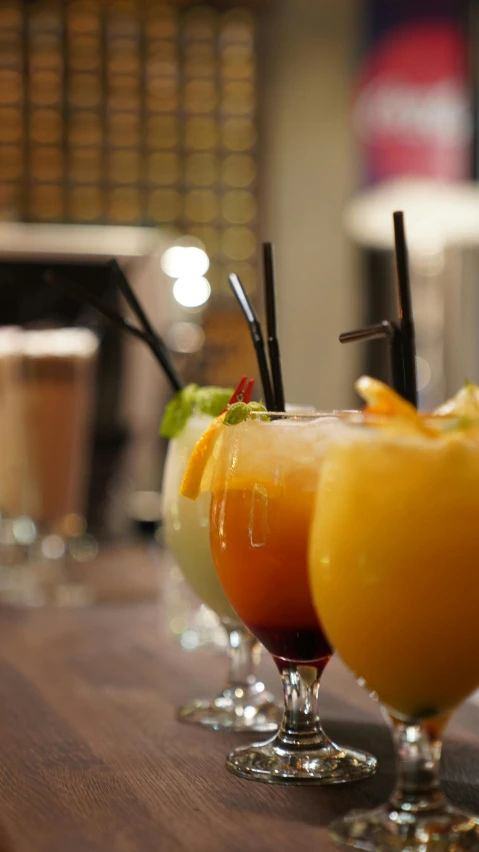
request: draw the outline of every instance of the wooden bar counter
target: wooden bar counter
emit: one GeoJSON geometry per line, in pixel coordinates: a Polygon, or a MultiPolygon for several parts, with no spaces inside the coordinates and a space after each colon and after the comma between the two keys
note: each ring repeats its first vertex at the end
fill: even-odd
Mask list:
{"type": "MultiPolygon", "coordinates": [[[[379,773],[370,780],[337,788],[295,788],[275,787],[236,779],[224,770],[225,755],[234,745],[247,742],[245,736],[216,733],[177,723],[174,708],[189,698],[212,695],[223,683],[226,662],[218,652],[185,652],[168,633],[162,620],[162,607],[150,595],[162,559],[141,547],[122,547],[104,552],[93,574],[100,602],[84,609],[0,609],[0,852],[310,852],[334,849],[327,836],[328,822],[349,809],[377,804],[385,799],[393,783],[393,757],[389,732],[377,707],[336,660],[324,675],[323,712],[325,730],[341,742],[369,749],[379,758],[379,773]]],[[[442,768],[445,789],[453,801],[479,813],[479,708],[471,701],[457,712],[447,732],[442,768]]],[[[279,693],[277,676],[265,653],[263,674],[268,685],[279,693]]]]}

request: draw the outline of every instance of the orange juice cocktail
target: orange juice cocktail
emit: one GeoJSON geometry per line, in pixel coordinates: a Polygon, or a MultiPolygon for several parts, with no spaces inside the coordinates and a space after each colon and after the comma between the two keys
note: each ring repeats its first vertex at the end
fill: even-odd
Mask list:
{"type": "Polygon", "coordinates": [[[335,416],[272,415],[267,422],[254,416],[237,425],[222,425],[215,449],[215,462],[210,484],[211,496],[210,532],[213,556],[221,584],[235,611],[272,654],[280,671],[284,690],[285,708],[282,726],[276,738],[267,743],[236,749],[228,758],[227,767],[234,773],[247,778],[273,783],[330,784],[356,780],[375,771],[376,760],[363,752],[338,747],[327,738],[321,728],[318,706],[320,676],[332,653],[312,604],[308,579],[307,548],[315,493],[331,431],[341,427],[335,416]]]}
{"type": "Polygon", "coordinates": [[[212,553],[223,588],[241,619],[277,659],[298,662],[327,660],[332,654],[312,604],[308,581],[307,546],[319,468],[327,444],[328,426],[318,427],[318,422],[283,421],[271,423],[251,420],[229,428],[224,437],[225,445],[219,455],[213,483],[210,520],[212,553]]]}
{"type": "Polygon", "coordinates": [[[332,642],[347,665],[374,691],[393,719],[400,760],[399,785],[387,808],[341,820],[333,830],[333,838],[362,849],[393,849],[454,850],[479,848],[475,823],[446,803],[438,783],[439,737],[449,714],[479,683],[479,620],[476,613],[479,596],[479,406],[474,417],[423,417],[387,389],[369,379],[359,385],[380,401],[379,411],[369,410],[360,423],[346,426],[328,450],[317,495],[310,547],[311,588],[317,611],[332,642]]]}

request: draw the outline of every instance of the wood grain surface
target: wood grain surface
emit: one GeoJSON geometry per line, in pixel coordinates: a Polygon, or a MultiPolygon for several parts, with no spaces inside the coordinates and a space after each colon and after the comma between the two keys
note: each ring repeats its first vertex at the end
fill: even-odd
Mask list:
{"type": "MultiPolygon", "coordinates": [[[[378,756],[381,766],[376,778],[339,788],[279,788],[235,779],[224,770],[225,755],[234,745],[248,741],[246,736],[213,733],[175,722],[174,708],[191,697],[212,695],[223,683],[225,664],[220,653],[184,652],[163,627],[161,603],[135,601],[98,605],[83,609],[0,610],[0,852],[187,852],[310,852],[333,849],[326,832],[330,820],[353,807],[369,806],[384,801],[393,783],[393,762],[390,736],[377,707],[336,660],[324,676],[323,711],[325,730],[342,742],[367,748],[378,756]]],[[[479,709],[471,701],[457,712],[447,732],[442,769],[446,790],[453,801],[479,812],[479,709]]],[[[158,566],[145,550],[129,550],[131,577],[153,575],[158,566]]],[[[265,659],[263,669],[266,682],[278,691],[277,677],[270,661],[265,659]]],[[[111,551],[111,560],[118,559],[118,552],[111,551]]],[[[115,566],[105,568],[110,578],[115,566]]]]}

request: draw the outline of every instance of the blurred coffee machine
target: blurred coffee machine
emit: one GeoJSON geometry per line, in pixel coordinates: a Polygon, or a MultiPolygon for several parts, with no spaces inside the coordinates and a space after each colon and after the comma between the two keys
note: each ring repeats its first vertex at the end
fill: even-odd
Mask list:
{"type": "Polygon", "coordinates": [[[100,339],[94,399],[93,426],[93,450],[86,507],[88,528],[97,535],[103,536],[124,531],[128,522],[128,503],[131,492],[159,489],[161,473],[161,445],[158,439],[158,422],[169,391],[163,376],[151,355],[141,343],[130,340],[116,327],[111,325],[92,308],[79,304],[43,281],[43,274],[47,268],[55,267],[66,277],[80,283],[111,306],[129,313],[112,284],[105,263],[114,256],[122,265],[135,289],[160,331],[171,322],[171,284],[161,271],[160,258],[170,243],[157,229],[66,225],[36,225],[0,223],[0,314],[3,324],[28,328],[89,327],[100,339]]]}

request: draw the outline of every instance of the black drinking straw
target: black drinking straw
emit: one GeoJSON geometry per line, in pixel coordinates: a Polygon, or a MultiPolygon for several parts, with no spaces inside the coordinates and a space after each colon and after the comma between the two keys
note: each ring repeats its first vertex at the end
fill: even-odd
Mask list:
{"type": "Polygon", "coordinates": [[[386,320],[385,321],[363,329],[342,333],[339,337],[340,343],[345,343],[355,341],[368,341],[378,339],[387,339],[389,344],[390,352],[391,369],[393,389],[405,398],[403,358],[401,332],[397,324],[386,320]]]}
{"type": "Polygon", "coordinates": [[[273,247],[271,243],[267,242],[263,244],[263,262],[264,284],[267,329],[268,347],[274,402],[274,411],[285,412],[285,403],[279,346],[276,329],[276,316],[273,247]]]}
{"type": "Polygon", "coordinates": [[[151,339],[150,348],[154,345],[155,351],[158,350],[158,357],[163,359],[169,361],[168,351],[162,339],[154,328],[122,269],[114,258],[106,265],[111,271],[115,282],[133,312],[136,316],[144,330],[151,339]]]}
{"type": "Polygon", "coordinates": [[[261,324],[237,274],[231,274],[228,279],[248,323],[257,359],[265,400],[267,410],[274,411],[275,404],[265,351],[263,334],[261,324]]]}
{"type": "Polygon", "coordinates": [[[114,279],[128,304],[137,317],[147,334],[154,338],[158,338],[157,334],[150,322],[143,308],[116,259],[113,259],[106,264],[113,274],[114,279]]]}
{"type": "Polygon", "coordinates": [[[120,315],[102,303],[96,296],[81,285],[61,275],[55,270],[48,270],[43,274],[43,279],[81,304],[89,304],[123,331],[127,332],[146,343],[152,351],[167,377],[172,388],[175,392],[181,389],[183,385],[176,372],[166,352],[158,346],[157,335],[153,336],[139,328],[127,318],[120,315]]]}
{"type": "Polygon", "coordinates": [[[393,214],[396,256],[398,312],[400,324],[404,377],[404,397],[417,407],[417,387],[414,318],[413,317],[409,271],[408,254],[404,223],[404,213],[396,210],[393,214]]]}

